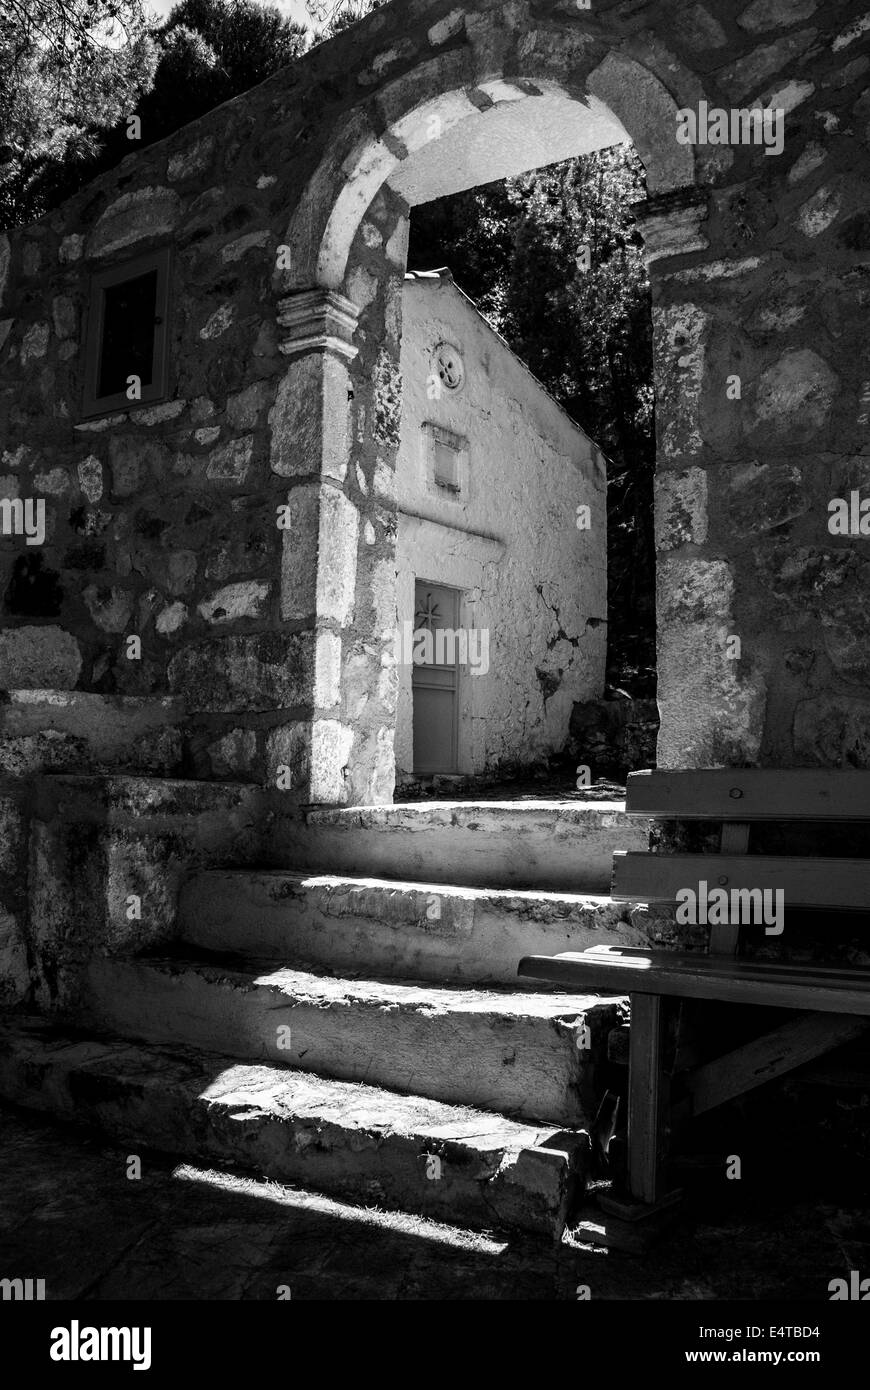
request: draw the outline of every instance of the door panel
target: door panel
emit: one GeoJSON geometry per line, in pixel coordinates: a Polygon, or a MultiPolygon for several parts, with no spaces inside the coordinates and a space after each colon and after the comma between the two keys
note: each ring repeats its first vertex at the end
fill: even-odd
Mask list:
{"type": "Polygon", "coordinates": [[[414,771],[421,774],[452,773],[458,771],[458,687],[459,681],[458,646],[438,652],[436,632],[444,628],[459,630],[459,591],[418,580],[415,586],[415,631],[430,631],[433,637],[432,661],[414,662],[412,675],[414,771]]]}

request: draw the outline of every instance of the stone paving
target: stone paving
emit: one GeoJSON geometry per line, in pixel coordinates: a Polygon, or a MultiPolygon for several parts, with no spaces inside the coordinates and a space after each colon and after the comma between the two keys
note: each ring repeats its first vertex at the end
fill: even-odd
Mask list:
{"type": "Polygon", "coordinates": [[[821,1200],[797,1187],[741,1197],[716,1210],[705,1200],[703,1221],[693,1219],[643,1259],[573,1246],[569,1238],[556,1247],[531,1239],[476,1233],[408,1216],[356,1208],[306,1192],[141,1154],[142,1178],[128,1179],[128,1153],[90,1134],[0,1106],[0,1277],[44,1277],[49,1300],[277,1300],[280,1285],[296,1300],[576,1300],[579,1285],[588,1285],[592,1299],[716,1300],[723,1298],[804,1301],[828,1300],[827,1282],[851,1269],[870,1268],[870,1208],[821,1200]]]}

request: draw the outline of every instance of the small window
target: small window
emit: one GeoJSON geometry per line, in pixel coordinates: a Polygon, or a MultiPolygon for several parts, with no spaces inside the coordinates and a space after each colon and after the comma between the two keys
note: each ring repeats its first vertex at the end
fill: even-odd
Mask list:
{"type": "Polygon", "coordinates": [[[139,403],[152,403],[166,396],[169,250],[165,249],[94,275],[91,282],[86,345],[83,414],[87,416],[125,409],[139,403]],[[130,376],[136,376],[140,383],[138,399],[127,395],[130,376]]]}
{"type": "Polygon", "coordinates": [[[423,425],[425,478],[428,491],[438,496],[443,500],[468,501],[468,442],[466,438],[447,429],[430,422],[423,425]]]}

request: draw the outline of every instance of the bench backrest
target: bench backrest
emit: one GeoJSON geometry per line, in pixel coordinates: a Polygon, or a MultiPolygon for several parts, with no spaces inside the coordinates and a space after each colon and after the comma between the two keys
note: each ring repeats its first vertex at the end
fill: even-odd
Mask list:
{"type": "MultiPolygon", "coordinates": [[[[675,904],[679,890],[705,883],[730,890],[781,889],[788,907],[823,908],[847,911],[870,910],[870,859],[848,859],[747,855],[750,826],[754,821],[870,821],[870,772],[851,770],[795,769],[726,769],[722,770],[647,771],[628,776],[626,812],[655,819],[721,821],[720,855],[615,853],[612,894],[615,900],[675,904]]],[[[712,953],[735,953],[739,940],[739,924],[713,925],[709,947],[712,953]]]]}
{"type": "Polygon", "coordinates": [[[626,812],[661,819],[704,819],[728,821],[783,820],[870,820],[870,771],[809,769],[721,769],[677,771],[643,771],[630,774],[627,783],[626,812]]]}

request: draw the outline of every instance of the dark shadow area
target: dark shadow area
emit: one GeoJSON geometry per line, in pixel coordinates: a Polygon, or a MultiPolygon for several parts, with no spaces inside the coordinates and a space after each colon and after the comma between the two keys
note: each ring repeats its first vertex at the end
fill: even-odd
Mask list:
{"type": "Polygon", "coordinates": [[[564,1243],[550,1248],[538,1240],[474,1233],[405,1215],[384,1214],[197,1165],[180,1169],[173,1161],[139,1148],[110,1145],[89,1133],[4,1107],[0,1113],[0,1163],[4,1176],[0,1202],[0,1266],[5,1276],[44,1277],[49,1300],[277,1300],[279,1286],[289,1287],[293,1300],[575,1300],[577,1285],[587,1283],[596,1299],[711,1299],[716,1298],[826,1300],[828,1280],[868,1262],[868,1212],[777,1197],[741,1202],[721,1211],[706,1195],[703,1220],[690,1219],[645,1257],[616,1256],[564,1243]],[[142,1160],[142,1179],[127,1179],[127,1158],[134,1151],[142,1160]]]}

